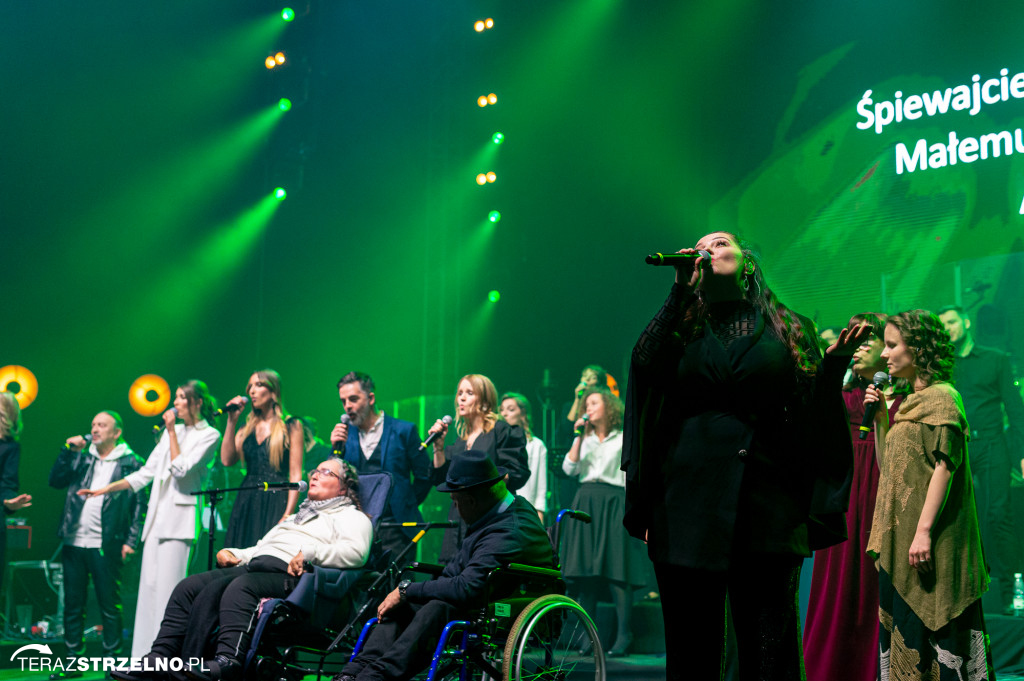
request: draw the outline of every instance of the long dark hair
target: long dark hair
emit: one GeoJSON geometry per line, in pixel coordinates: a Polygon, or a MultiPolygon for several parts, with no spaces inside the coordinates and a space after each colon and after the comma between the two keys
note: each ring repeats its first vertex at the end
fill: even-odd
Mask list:
{"type": "MultiPolygon", "coordinates": [[[[769,332],[788,347],[798,378],[802,382],[809,380],[817,371],[820,361],[817,353],[808,351],[809,345],[817,346],[815,328],[804,329],[796,314],[782,303],[767,284],[759,257],[748,244],[731,232],[718,231],[727,235],[741,250],[744,261],[744,298],[766,318],[769,332]],[[753,265],[749,269],[747,263],[753,265]]],[[[710,305],[699,295],[697,300],[685,307],[680,327],[680,336],[686,341],[692,340],[701,332],[708,316],[710,305]]]]}
{"type": "Polygon", "coordinates": [[[214,414],[217,409],[217,405],[215,400],[212,396],[205,382],[197,379],[190,379],[176,387],[182,390],[191,408],[197,401],[201,400],[202,404],[199,411],[200,417],[212,425],[214,414]]]}

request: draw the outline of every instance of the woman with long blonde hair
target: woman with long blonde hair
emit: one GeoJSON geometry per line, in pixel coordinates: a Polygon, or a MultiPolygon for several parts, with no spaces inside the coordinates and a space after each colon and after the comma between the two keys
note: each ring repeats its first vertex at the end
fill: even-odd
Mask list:
{"type": "MultiPolygon", "coordinates": [[[[0,499],[3,503],[4,515],[11,514],[31,504],[32,497],[27,494],[16,495],[19,484],[18,473],[20,458],[20,447],[19,440],[22,428],[22,421],[20,407],[13,392],[0,392],[0,499]]],[[[0,589],[6,568],[6,520],[0,524],[0,589]]]]}
{"type": "MultiPolygon", "coordinates": [[[[430,472],[431,483],[435,485],[445,482],[450,462],[454,455],[471,449],[485,452],[495,461],[496,465],[508,469],[507,484],[509,491],[514,492],[523,486],[531,475],[526,456],[526,438],[522,427],[510,425],[501,419],[496,410],[498,406],[498,394],[492,380],[480,374],[470,374],[461,378],[457,387],[455,402],[456,413],[455,426],[457,438],[450,446],[443,445],[449,426],[438,419],[427,434],[440,433],[433,443],[433,466],[430,472]]],[[[465,535],[466,527],[453,505],[449,513],[449,519],[458,523],[458,527],[446,531],[439,560],[446,563],[456,553],[465,535]]]]}
{"type": "MultiPolygon", "coordinates": [[[[300,482],[303,477],[302,464],[304,451],[302,426],[296,419],[287,425],[287,414],[281,400],[281,378],[273,369],[265,369],[251,374],[246,391],[248,397],[237,396],[229,400],[225,408],[227,416],[221,448],[221,462],[226,468],[241,461],[246,469],[246,477],[241,486],[246,487],[266,482],[300,482]],[[240,430],[237,426],[240,413],[249,400],[252,408],[240,430]]],[[[254,490],[239,492],[234,504],[225,538],[224,546],[243,548],[254,546],[265,533],[293,512],[298,503],[299,492],[295,490],[268,492],[254,490]]]]}

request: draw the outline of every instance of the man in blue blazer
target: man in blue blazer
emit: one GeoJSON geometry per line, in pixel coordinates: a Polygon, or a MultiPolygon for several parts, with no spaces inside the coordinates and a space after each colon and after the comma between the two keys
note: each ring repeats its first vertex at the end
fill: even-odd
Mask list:
{"type": "MultiPolygon", "coordinates": [[[[339,397],[351,424],[338,423],[330,434],[334,452],[340,452],[346,461],[353,465],[360,474],[386,472],[393,476],[393,489],[382,522],[422,522],[423,518],[418,507],[426,497],[431,487],[428,476],[430,461],[426,451],[421,448],[421,442],[415,424],[386,415],[376,409],[373,379],[368,374],[352,371],[338,381],[339,397]]],[[[411,528],[379,528],[378,535],[384,549],[391,549],[393,559],[406,546],[417,530],[411,528]]]]}

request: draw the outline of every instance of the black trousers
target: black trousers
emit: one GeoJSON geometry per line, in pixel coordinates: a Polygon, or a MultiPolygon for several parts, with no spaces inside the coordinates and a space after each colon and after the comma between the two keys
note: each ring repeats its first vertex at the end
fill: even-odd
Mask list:
{"type": "Polygon", "coordinates": [[[726,635],[726,600],[728,596],[736,636],[740,681],[787,681],[804,678],[798,604],[799,577],[803,558],[795,555],[749,554],[736,560],[728,572],[713,571],[654,563],[662,604],[667,652],[666,671],[668,681],[714,681],[720,679],[723,671],[726,635]]]}
{"type": "Polygon", "coordinates": [[[250,644],[255,623],[255,610],[261,598],[284,598],[295,588],[299,579],[286,573],[287,565],[284,561],[262,555],[247,565],[215,570],[191,576],[181,581],[174,589],[165,610],[165,614],[151,652],[161,657],[201,658],[208,657],[210,653],[230,656],[242,662],[250,644]],[[214,650],[208,649],[211,643],[215,644],[214,650]]]}
{"type": "Polygon", "coordinates": [[[421,605],[403,604],[391,611],[385,621],[378,623],[367,638],[359,655],[345,666],[343,673],[355,676],[358,681],[392,681],[408,678],[428,666],[445,624],[457,618],[455,609],[444,601],[433,600],[421,605]]]}
{"type": "Polygon", "coordinates": [[[119,551],[103,551],[97,548],[81,548],[64,543],[62,550],[64,589],[64,638],[69,655],[82,655],[86,651],[83,639],[88,582],[91,576],[100,611],[103,628],[103,648],[105,656],[115,656],[120,653],[122,642],[123,616],[120,592],[120,579],[122,559],[119,551]]]}
{"type": "Polygon", "coordinates": [[[998,434],[994,437],[984,437],[976,434],[969,444],[970,465],[973,479],[980,530],[986,559],[1003,608],[1012,603],[1013,579],[1012,555],[1014,542],[1010,498],[1011,464],[1004,434],[998,434]]]}

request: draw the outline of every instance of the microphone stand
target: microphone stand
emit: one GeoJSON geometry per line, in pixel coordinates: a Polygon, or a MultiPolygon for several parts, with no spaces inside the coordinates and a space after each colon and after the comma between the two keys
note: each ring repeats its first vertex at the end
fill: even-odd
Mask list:
{"type": "MultiPolygon", "coordinates": [[[[210,511],[210,517],[208,535],[208,571],[213,569],[215,556],[214,555],[216,524],[216,504],[223,500],[227,492],[247,491],[251,490],[278,491],[278,489],[270,490],[261,485],[259,486],[247,486],[232,488],[217,488],[190,492],[191,495],[198,496],[206,496],[210,511]]],[[[291,491],[281,487],[280,491],[291,491]]]]}

